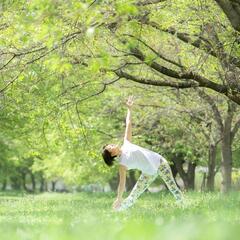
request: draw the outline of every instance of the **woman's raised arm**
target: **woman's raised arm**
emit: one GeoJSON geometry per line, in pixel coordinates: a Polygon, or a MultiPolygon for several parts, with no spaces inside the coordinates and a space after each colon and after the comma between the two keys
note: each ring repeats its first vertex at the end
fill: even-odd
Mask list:
{"type": "Polygon", "coordinates": [[[131,141],[132,137],[132,130],[131,115],[131,110],[133,103],[133,96],[130,96],[127,101],[126,103],[128,110],[126,118],[126,127],[125,131],[124,140],[126,140],[131,141]]]}

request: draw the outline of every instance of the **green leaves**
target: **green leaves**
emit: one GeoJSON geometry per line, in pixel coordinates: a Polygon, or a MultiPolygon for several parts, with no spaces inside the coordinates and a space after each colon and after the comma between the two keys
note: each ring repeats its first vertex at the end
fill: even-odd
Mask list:
{"type": "Polygon", "coordinates": [[[1,118],[1,140],[8,136],[6,145],[10,148],[15,160],[25,152],[29,155],[31,151],[37,151],[44,161],[34,160],[34,171],[43,170],[50,180],[59,175],[64,176],[69,181],[73,179],[79,182],[95,180],[106,181],[117,172],[105,168],[100,154],[103,143],[112,141],[121,142],[124,129],[124,98],[130,94],[136,95],[138,100],[134,114],[134,138],[138,144],[167,155],[183,153],[186,159],[197,160],[206,158],[206,147],[201,130],[202,125],[195,124],[184,113],[185,109],[195,109],[198,104],[194,91],[181,91],[140,84],[129,80],[120,79],[114,83],[112,82],[118,78],[113,70],[120,69],[139,78],[143,78],[159,81],[177,81],[148,67],[152,61],[178,72],[195,71],[217,82],[221,81],[217,72],[220,67],[218,59],[191,45],[202,34],[202,26],[209,22],[218,23],[225,28],[219,34],[220,39],[225,45],[225,50],[236,56],[240,55],[239,45],[232,47],[235,37],[223,17],[223,13],[215,14],[215,5],[207,0],[199,6],[199,1],[186,0],[168,1],[147,6],[136,7],[135,1],[97,1],[89,8],[92,1],[61,1],[33,0],[27,4],[23,1],[17,1],[4,11],[1,20],[9,26],[1,25],[0,38],[1,67],[15,54],[19,54],[1,71],[1,87],[5,86],[19,73],[19,69],[25,69],[18,79],[1,98],[2,113],[1,118]],[[137,47],[145,54],[145,64],[131,54],[131,50],[137,47]],[[188,44],[178,38],[177,33],[186,33],[184,36],[190,39],[188,44]],[[184,65],[183,69],[161,57],[161,55],[177,63],[184,65]],[[175,28],[175,34],[170,34],[167,28],[175,28]],[[151,49],[136,39],[138,38],[145,42],[151,49]],[[156,22],[160,29],[149,23],[156,22]]]}
{"type": "Polygon", "coordinates": [[[118,1],[116,4],[116,9],[117,13],[121,16],[122,15],[128,16],[129,15],[137,15],[138,13],[138,9],[135,5],[130,3],[127,1],[118,1]]]}

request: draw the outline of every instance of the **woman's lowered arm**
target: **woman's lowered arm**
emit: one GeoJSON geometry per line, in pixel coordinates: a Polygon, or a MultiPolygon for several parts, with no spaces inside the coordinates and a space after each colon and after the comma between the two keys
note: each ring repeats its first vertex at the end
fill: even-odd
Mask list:
{"type": "Polygon", "coordinates": [[[118,186],[117,197],[113,204],[113,209],[117,209],[121,205],[122,201],[122,196],[124,191],[125,191],[126,175],[126,170],[127,170],[125,166],[121,165],[119,165],[119,184],[118,186]]]}
{"type": "Polygon", "coordinates": [[[126,167],[121,165],[119,167],[119,182],[117,195],[117,199],[122,200],[122,196],[124,191],[125,191],[126,177],[126,167]]]}

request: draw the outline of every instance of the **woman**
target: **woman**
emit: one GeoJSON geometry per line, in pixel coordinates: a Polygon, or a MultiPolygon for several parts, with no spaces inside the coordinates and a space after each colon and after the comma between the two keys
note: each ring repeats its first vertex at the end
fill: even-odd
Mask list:
{"type": "Polygon", "coordinates": [[[166,184],[168,188],[175,197],[178,202],[183,200],[182,194],[175,182],[169,165],[166,159],[159,154],[154,152],[131,143],[132,137],[131,110],[133,103],[133,98],[129,97],[126,104],[128,109],[126,120],[126,127],[124,139],[124,143],[121,148],[115,144],[104,145],[102,155],[105,162],[108,166],[112,166],[115,159],[115,157],[119,157],[119,175],[120,177],[117,194],[117,198],[113,204],[113,209],[117,211],[121,211],[126,209],[133,205],[137,199],[149,186],[155,179],[159,174],[166,184]],[[122,198],[123,193],[125,189],[126,175],[126,171],[130,169],[137,169],[141,171],[141,175],[138,180],[128,197],[124,201],[122,198]]]}

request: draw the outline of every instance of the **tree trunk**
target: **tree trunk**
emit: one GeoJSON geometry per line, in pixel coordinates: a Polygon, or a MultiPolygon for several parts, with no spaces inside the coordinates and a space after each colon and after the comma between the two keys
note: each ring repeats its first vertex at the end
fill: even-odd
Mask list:
{"type": "Polygon", "coordinates": [[[232,175],[232,146],[233,136],[231,131],[232,125],[233,114],[235,105],[229,102],[228,105],[228,109],[223,128],[222,129],[222,143],[221,147],[222,161],[221,169],[222,173],[222,177],[221,192],[226,193],[231,189],[232,175]]]}
{"type": "Polygon", "coordinates": [[[24,190],[27,191],[28,191],[26,184],[26,173],[24,172],[21,173],[22,177],[22,185],[24,190]]]}
{"type": "Polygon", "coordinates": [[[236,31],[240,32],[240,2],[236,0],[237,1],[225,0],[215,0],[216,2],[220,7],[226,15],[230,22],[232,26],[236,31]]]}
{"type": "Polygon", "coordinates": [[[41,174],[40,181],[40,189],[39,187],[40,192],[44,192],[45,189],[46,191],[45,186],[45,180],[43,176],[41,174]]]}
{"type": "Polygon", "coordinates": [[[209,152],[208,167],[207,184],[207,190],[210,191],[214,191],[214,187],[215,173],[216,161],[216,157],[217,145],[213,144],[210,144],[209,147],[209,152]]]}
{"type": "Polygon", "coordinates": [[[131,191],[134,186],[136,182],[135,174],[134,170],[130,170],[129,173],[129,175],[126,180],[126,191],[131,191]]]}
{"type": "Polygon", "coordinates": [[[51,186],[52,184],[51,191],[53,191],[54,193],[56,185],[56,181],[51,181],[51,186]]]}
{"type": "Polygon", "coordinates": [[[46,180],[44,184],[44,189],[47,191],[49,191],[48,186],[48,182],[46,180]]]}
{"type": "MultiPolygon", "coordinates": [[[[177,182],[176,179],[176,177],[178,173],[177,169],[175,165],[176,164],[170,164],[170,166],[172,173],[173,176],[177,186],[178,186],[179,189],[180,187],[177,182]]],[[[167,188],[167,187],[165,184],[166,188],[167,188]]]]}
{"type": "Polygon", "coordinates": [[[30,173],[32,185],[32,191],[35,192],[36,188],[36,186],[35,177],[33,173],[32,172],[30,173]]]}
{"type": "Polygon", "coordinates": [[[196,163],[189,162],[188,164],[187,177],[187,189],[190,190],[194,190],[195,186],[195,175],[196,163]]]}
{"type": "Polygon", "coordinates": [[[118,187],[119,176],[113,176],[108,182],[112,191],[116,191],[118,187]]]}
{"type": "Polygon", "coordinates": [[[201,186],[201,190],[202,192],[205,191],[206,185],[206,180],[207,176],[206,178],[206,172],[203,173],[203,178],[201,186]]]}
{"type": "Polygon", "coordinates": [[[12,176],[11,178],[10,176],[11,185],[12,189],[16,190],[20,190],[21,189],[21,185],[20,176],[12,176]]]}
{"type": "Polygon", "coordinates": [[[174,164],[175,164],[177,170],[179,174],[183,181],[185,189],[188,190],[194,190],[195,184],[195,173],[196,163],[188,162],[188,167],[187,172],[184,171],[183,166],[184,162],[183,157],[181,154],[178,154],[172,159],[174,164]]]}
{"type": "Polygon", "coordinates": [[[232,153],[230,137],[230,132],[226,131],[224,131],[223,136],[221,153],[222,155],[222,179],[221,188],[221,192],[226,193],[231,189],[232,176],[232,153]]]}
{"type": "Polygon", "coordinates": [[[6,190],[7,183],[7,179],[5,178],[2,183],[2,187],[1,190],[4,191],[6,190]]]}

